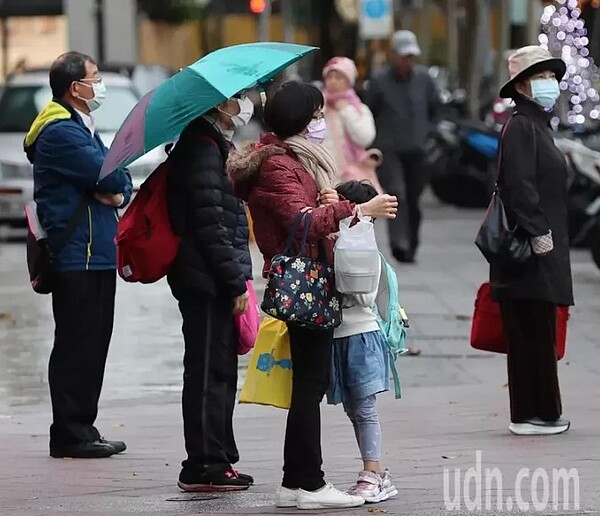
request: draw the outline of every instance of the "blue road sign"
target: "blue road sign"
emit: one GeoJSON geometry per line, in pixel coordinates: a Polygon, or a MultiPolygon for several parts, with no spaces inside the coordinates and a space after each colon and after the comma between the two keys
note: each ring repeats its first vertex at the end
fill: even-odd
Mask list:
{"type": "Polygon", "coordinates": [[[383,0],[365,0],[363,4],[363,13],[365,17],[373,19],[377,19],[385,17],[389,15],[389,1],[383,0]]]}

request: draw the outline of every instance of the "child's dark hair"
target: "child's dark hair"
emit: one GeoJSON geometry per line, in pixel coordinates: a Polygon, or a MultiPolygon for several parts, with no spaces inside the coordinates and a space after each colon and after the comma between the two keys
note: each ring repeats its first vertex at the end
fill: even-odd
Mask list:
{"type": "Polygon", "coordinates": [[[356,181],[358,180],[353,180],[341,184],[336,187],[336,190],[340,196],[353,203],[358,204],[366,203],[378,195],[378,193],[374,186],[368,180],[356,181]]]}
{"type": "Polygon", "coordinates": [[[304,130],[312,119],[314,112],[318,110],[324,106],[324,98],[322,92],[311,84],[293,81],[289,81],[280,85],[274,92],[268,94],[264,112],[264,120],[268,127],[282,140],[298,134],[304,130]]]}

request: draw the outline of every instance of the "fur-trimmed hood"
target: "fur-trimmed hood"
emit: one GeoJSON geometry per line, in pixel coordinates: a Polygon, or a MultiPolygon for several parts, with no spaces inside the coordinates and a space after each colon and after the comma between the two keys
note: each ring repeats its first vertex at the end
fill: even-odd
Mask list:
{"type": "Polygon", "coordinates": [[[291,151],[286,143],[277,138],[273,133],[264,133],[261,137],[259,142],[251,142],[236,150],[230,153],[227,163],[227,171],[230,178],[234,185],[234,189],[237,196],[247,202],[250,191],[256,180],[262,166],[265,161],[274,156],[287,154],[292,155],[291,151]]]}

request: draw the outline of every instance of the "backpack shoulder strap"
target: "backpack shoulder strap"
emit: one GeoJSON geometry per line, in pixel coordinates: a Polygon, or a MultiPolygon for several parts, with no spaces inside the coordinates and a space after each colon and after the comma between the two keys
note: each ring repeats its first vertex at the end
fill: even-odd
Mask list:
{"type": "Polygon", "coordinates": [[[374,303],[374,309],[376,310],[378,317],[381,317],[381,314],[387,314],[387,307],[389,303],[389,296],[388,292],[389,286],[387,277],[387,273],[386,262],[382,254],[380,252],[380,273],[378,290],[376,296],[374,303]]]}
{"type": "Polygon", "coordinates": [[[68,242],[88,207],[90,201],[87,195],[85,193],[77,206],[73,214],[69,220],[66,227],[60,235],[55,246],[52,247],[52,252],[54,256],[57,256],[62,250],[68,242]]]}
{"type": "Polygon", "coordinates": [[[384,259],[383,261],[386,273],[387,282],[389,291],[389,310],[395,310],[399,305],[399,287],[396,272],[392,266],[384,259]]]}

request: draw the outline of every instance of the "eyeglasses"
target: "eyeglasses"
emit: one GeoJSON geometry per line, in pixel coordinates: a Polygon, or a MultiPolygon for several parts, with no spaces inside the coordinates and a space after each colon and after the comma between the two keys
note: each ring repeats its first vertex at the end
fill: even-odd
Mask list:
{"type": "Polygon", "coordinates": [[[233,98],[237,98],[238,99],[243,100],[248,97],[249,91],[250,90],[242,90],[233,96],[233,98]]]}
{"type": "Polygon", "coordinates": [[[85,78],[75,82],[80,82],[85,84],[89,83],[96,84],[102,82],[103,78],[100,76],[96,76],[93,78],[85,78]]]}

